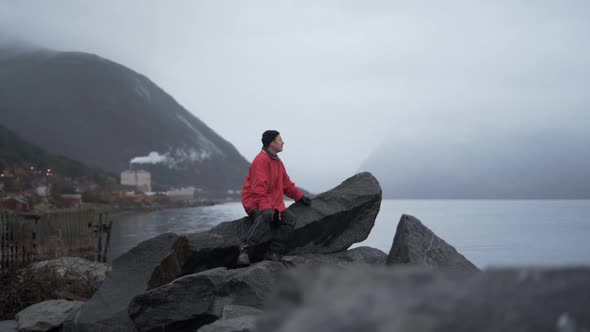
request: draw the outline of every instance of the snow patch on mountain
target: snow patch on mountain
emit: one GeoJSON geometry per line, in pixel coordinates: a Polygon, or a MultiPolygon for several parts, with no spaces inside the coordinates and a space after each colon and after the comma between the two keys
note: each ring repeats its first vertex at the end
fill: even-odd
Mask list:
{"type": "Polygon", "coordinates": [[[196,137],[196,143],[202,147],[204,151],[209,151],[210,154],[215,154],[221,156],[225,156],[225,153],[216,145],[207,138],[197,129],[186,119],[180,114],[176,114],[177,118],[186,125],[195,133],[196,137]]]}

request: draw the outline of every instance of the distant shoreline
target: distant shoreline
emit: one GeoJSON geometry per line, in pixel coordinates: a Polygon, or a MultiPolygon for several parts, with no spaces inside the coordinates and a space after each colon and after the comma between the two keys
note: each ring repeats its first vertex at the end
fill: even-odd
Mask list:
{"type": "Polygon", "coordinates": [[[173,202],[161,204],[154,204],[147,206],[121,206],[115,205],[93,206],[90,208],[98,208],[106,210],[110,213],[118,216],[139,213],[149,212],[172,209],[178,209],[199,207],[216,205],[225,203],[223,201],[213,200],[204,200],[206,201],[182,202],[173,202]]]}

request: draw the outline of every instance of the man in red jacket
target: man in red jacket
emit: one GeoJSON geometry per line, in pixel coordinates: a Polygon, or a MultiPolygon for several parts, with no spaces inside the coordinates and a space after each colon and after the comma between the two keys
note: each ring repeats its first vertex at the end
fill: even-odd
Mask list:
{"type": "Polygon", "coordinates": [[[248,251],[260,242],[265,234],[269,233],[272,225],[277,228],[271,241],[270,247],[263,258],[270,260],[277,261],[286,253],[288,237],[295,225],[295,220],[293,215],[287,211],[283,199],[284,195],[310,206],[311,200],[300,191],[290,179],[281,160],[277,154],[283,150],[284,143],[279,132],[274,130],[267,130],[262,135],[262,150],[256,157],[251,165],[243,187],[241,196],[244,209],[249,216],[252,224],[246,236],[245,242],[241,245],[238,260],[238,265],[250,265],[248,251]]]}

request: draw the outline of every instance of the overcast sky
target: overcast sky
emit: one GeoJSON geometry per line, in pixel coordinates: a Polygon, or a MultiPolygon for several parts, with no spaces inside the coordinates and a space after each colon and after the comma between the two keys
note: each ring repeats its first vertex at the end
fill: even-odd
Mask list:
{"type": "Polygon", "coordinates": [[[94,53],[122,64],[147,76],[233,145],[250,161],[259,150],[261,131],[272,128],[280,131],[286,143],[282,157],[292,178],[298,185],[315,192],[326,190],[354,174],[375,150],[403,135],[405,143],[428,133],[460,136],[465,140],[477,139],[478,132],[514,133],[556,128],[565,131],[584,131],[590,124],[590,0],[391,1],[100,1],[19,1],[0,2],[0,40],[19,40],[54,49],[94,53]]]}

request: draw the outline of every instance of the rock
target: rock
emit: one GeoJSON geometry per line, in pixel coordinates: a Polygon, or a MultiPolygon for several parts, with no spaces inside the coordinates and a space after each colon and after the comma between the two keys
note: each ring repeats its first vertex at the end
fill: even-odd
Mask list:
{"type": "MultiPolygon", "coordinates": [[[[290,255],[334,253],[345,250],[355,243],[365,240],[373,226],[380,207],[382,194],[378,181],[369,173],[360,173],[348,179],[335,188],[312,199],[312,203],[309,207],[299,203],[292,204],[287,210],[296,216],[296,225],[289,242],[290,255]]],[[[239,251],[238,248],[251,224],[247,217],[238,220],[222,223],[208,231],[186,235],[178,240],[174,247],[174,251],[166,258],[155,272],[150,287],[157,287],[165,284],[180,276],[218,267],[234,268],[239,251]]],[[[266,240],[254,250],[254,261],[260,258],[268,246],[269,235],[266,240]]]]}
{"type": "Polygon", "coordinates": [[[310,254],[298,256],[285,256],[282,260],[289,263],[294,266],[306,266],[310,267],[317,266],[332,266],[345,267],[351,264],[361,265],[365,264],[374,265],[385,265],[388,255],[378,249],[370,247],[363,246],[348,250],[327,255],[325,254],[310,254]]]}
{"type": "Polygon", "coordinates": [[[85,303],[80,301],[51,300],[32,305],[22,310],[16,315],[17,327],[18,331],[46,331],[58,328],[71,313],[76,311],[85,303]]]}
{"type": "Polygon", "coordinates": [[[231,319],[238,318],[244,316],[256,316],[262,313],[262,310],[252,307],[237,305],[227,305],[223,307],[222,315],[222,319],[231,319]]]}
{"type": "Polygon", "coordinates": [[[274,280],[280,272],[285,269],[284,264],[277,262],[264,261],[247,268],[231,270],[222,267],[179,278],[170,283],[137,296],[132,301],[129,307],[129,313],[131,318],[140,331],[150,331],[156,327],[162,327],[166,329],[176,329],[193,330],[210,323],[220,318],[223,306],[227,304],[236,304],[258,307],[262,307],[264,297],[270,293],[274,280]]]}
{"type": "Polygon", "coordinates": [[[52,260],[42,261],[31,264],[29,268],[33,270],[38,270],[47,269],[54,272],[71,283],[94,284],[100,285],[105,279],[111,268],[108,264],[90,261],[86,259],[78,257],[62,257],[52,260]]]}
{"type": "MultiPolygon", "coordinates": [[[[239,253],[239,248],[240,240],[230,236],[224,236],[208,233],[210,232],[200,232],[181,237],[174,243],[173,249],[162,261],[160,265],[155,268],[149,282],[150,289],[164,285],[181,276],[219,267],[234,267],[236,258],[239,253]]],[[[248,218],[243,218],[243,220],[236,222],[247,222],[248,218]]]]}
{"type": "Polygon", "coordinates": [[[63,331],[108,331],[123,330],[132,331],[136,329],[128,314],[129,301],[136,295],[145,292],[148,288],[148,284],[154,270],[171,250],[173,244],[178,238],[176,234],[166,233],[141,243],[112,262],[112,270],[99,289],[90,300],[86,302],[76,315],[68,318],[64,323],[63,331]]]}
{"type": "Polygon", "coordinates": [[[239,318],[227,319],[220,319],[209,325],[206,325],[196,331],[201,332],[252,332],[256,331],[256,324],[257,316],[244,316],[239,318]]]}
{"type": "Polygon", "coordinates": [[[365,172],[351,177],[335,188],[312,199],[311,208],[299,203],[293,205],[288,209],[297,216],[297,223],[289,244],[290,250],[289,255],[318,254],[333,253],[348,249],[352,244],[364,241],[368,236],[379,212],[382,196],[382,190],[376,178],[369,173],[365,172]]]}
{"type": "Polygon", "coordinates": [[[0,332],[16,332],[17,324],[18,323],[14,320],[7,320],[5,321],[0,321],[0,332]]]}
{"type": "Polygon", "coordinates": [[[262,314],[262,310],[251,307],[235,305],[226,305],[223,309],[221,319],[218,320],[211,324],[202,327],[196,332],[251,332],[255,331],[256,321],[259,315],[262,314]]]}
{"type": "Polygon", "coordinates": [[[393,242],[387,261],[387,265],[407,264],[423,266],[427,268],[439,270],[452,270],[479,271],[479,269],[462,255],[457,250],[435,234],[425,226],[416,218],[409,215],[403,214],[399,221],[393,242]]]}
{"type": "Polygon", "coordinates": [[[269,297],[265,312],[258,320],[257,331],[299,332],[316,331],[413,331],[417,332],[452,331],[456,332],[487,331],[560,331],[590,331],[590,268],[552,269],[514,269],[492,270],[479,273],[460,271],[446,271],[426,270],[422,267],[401,266],[394,269],[371,267],[349,269],[346,274],[332,268],[297,270],[281,279],[275,292],[269,297]]]}
{"type": "Polygon", "coordinates": [[[210,323],[222,317],[222,309],[228,305],[236,305],[247,306],[262,309],[265,300],[272,290],[277,280],[284,271],[296,265],[322,266],[329,265],[340,267],[375,263],[382,264],[386,261],[386,254],[376,249],[365,247],[361,247],[339,253],[327,255],[304,255],[300,257],[285,257],[281,262],[263,261],[245,268],[235,269],[217,268],[185,276],[177,279],[172,282],[134,297],[129,307],[130,316],[140,331],[150,331],[155,328],[186,329],[195,329],[210,323]]]}

